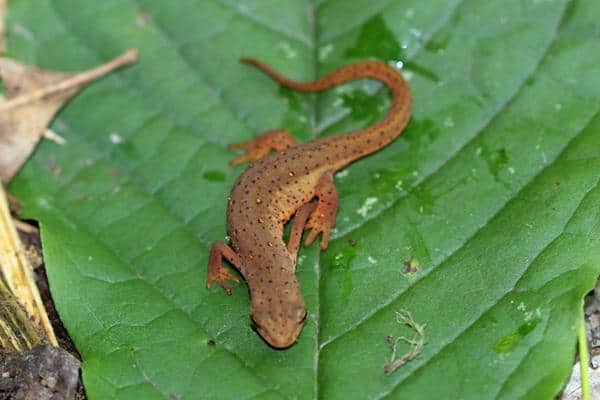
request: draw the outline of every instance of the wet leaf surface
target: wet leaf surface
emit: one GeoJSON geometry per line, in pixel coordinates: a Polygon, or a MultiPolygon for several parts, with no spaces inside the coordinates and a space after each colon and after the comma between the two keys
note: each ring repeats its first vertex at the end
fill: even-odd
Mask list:
{"type": "Polygon", "coordinates": [[[69,141],[66,147],[44,142],[10,188],[23,202],[23,214],[40,219],[48,274],[57,307],[83,358],[83,378],[90,397],[149,398],[511,398],[554,398],[570,372],[575,348],[575,328],[582,297],[594,284],[599,272],[600,71],[597,20],[600,2],[562,0],[526,2],[345,0],[280,2],[186,1],[174,7],[166,2],[114,0],[80,3],[70,0],[44,0],[31,7],[25,2],[12,3],[8,25],[10,55],[52,70],[80,69],[97,64],[128,46],[140,47],[141,62],[88,88],[61,112],[51,128],[69,141]],[[310,314],[299,342],[286,352],[267,347],[249,327],[247,289],[240,283],[231,298],[204,288],[209,244],[224,238],[227,193],[242,167],[231,168],[226,144],[249,139],[260,131],[285,126],[301,141],[362,127],[385,113],[389,95],[374,82],[359,82],[313,97],[285,91],[237,61],[243,56],[260,58],[291,77],[308,80],[359,58],[375,57],[402,67],[415,95],[414,116],[405,134],[386,149],[349,167],[335,177],[341,200],[337,228],[329,249],[319,255],[315,246],[302,252],[298,273],[310,314]],[[427,341],[419,355],[388,376],[382,370],[391,355],[387,336],[410,336],[410,329],[395,322],[397,310],[406,310],[424,327],[427,341]]]}

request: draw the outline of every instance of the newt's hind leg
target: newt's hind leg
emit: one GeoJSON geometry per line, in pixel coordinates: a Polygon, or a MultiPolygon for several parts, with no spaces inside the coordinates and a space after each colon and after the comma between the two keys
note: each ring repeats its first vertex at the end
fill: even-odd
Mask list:
{"type": "Polygon", "coordinates": [[[311,230],[306,239],[304,244],[306,248],[312,244],[318,235],[322,233],[321,249],[326,249],[328,245],[331,228],[335,227],[336,221],[336,216],[338,205],[338,195],[333,180],[333,174],[330,172],[326,172],[320,178],[315,189],[315,194],[318,199],[317,205],[311,214],[305,228],[311,230]]]}
{"type": "Polygon", "coordinates": [[[206,287],[210,288],[213,283],[216,283],[222,287],[229,296],[233,292],[227,282],[228,281],[240,282],[238,278],[230,272],[227,268],[222,265],[223,258],[227,259],[232,264],[239,270],[241,269],[241,261],[237,253],[224,243],[217,242],[212,245],[210,253],[208,268],[208,273],[206,287]]]}
{"type": "Polygon", "coordinates": [[[243,149],[245,154],[236,158],[231,160],[230,164],[235,165],[248,161],[256,161],[268,155],[272,150],[281,151],[297,145],[297,141],[293,138],[289,132],[283,129],[274,129],[266,132],[252,140],[245,142],[229,144],[229,149],[243,149]]]}

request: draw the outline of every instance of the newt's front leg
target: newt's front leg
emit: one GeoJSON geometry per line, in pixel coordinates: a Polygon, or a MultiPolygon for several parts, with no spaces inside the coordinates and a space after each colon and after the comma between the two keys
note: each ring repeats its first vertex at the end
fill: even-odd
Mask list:
{"type": "Polygon", "coordinates": [[[266,156],[273,150],[278,151],[282,151],[288,148],[296,146],[298,144],[291,134],[287,131],[283,129],[275,129],[264,133],[256,138],[246,142],[236,143],[229,144],[229,149],[241,149],[245,150],[245,154],[236,158],[231,160],[230,164],[237,165],[247,161],[256,161],[266,156]]]}
{"type": "Polygon", "coordinates": [[[338,205],[338,195],[333,180],[333,174],[330,172],[326,172],[320,178],[315,189],[315,194],[318,199],[317,207],[312,212],[306,224],[305,229],[311,230],[304,243],[305,247],[310,246],[314,241],[318,235],[322,233],[321,249],[327,249],[331,230],[336,225],[336,216],[338,205]]]}
{"type": "Polygon", "coordinates": [[[224,243],[217,242],[212,245],[209,258],[207,282],[205,287],[210,288],[213,283],[216,283],[222,287],[229,296],[233,292],[227,282],[228,281],[239,282],[239,279],[234,275],[225,267],[222,264],[224,257],[241,272],[241,260],[236,252],[224,243]]]}

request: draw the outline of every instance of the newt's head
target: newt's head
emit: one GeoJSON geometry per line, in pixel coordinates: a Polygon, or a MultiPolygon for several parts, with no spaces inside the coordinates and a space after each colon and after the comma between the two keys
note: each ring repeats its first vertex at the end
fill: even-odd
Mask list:
{"type": "Polygon", "coordinates": [[[295,343],[303,327],[307,314],[306,309],[296,277],[292,275],[280,281],[272,279],[259,287],[252,290],[252,300],[250,313],[255,329],[266,342],[275,348],[287,348],[295,343]]]}

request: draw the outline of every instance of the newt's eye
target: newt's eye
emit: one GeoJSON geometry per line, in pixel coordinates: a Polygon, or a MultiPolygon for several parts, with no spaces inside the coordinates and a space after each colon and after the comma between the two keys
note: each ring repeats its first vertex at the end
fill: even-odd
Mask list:
{"type": "Polygon", "coordinates": [[[300,316],[299,321],[299,323],[303,323],[306,320],[307,316],[307,310],[305,309],[301,309],[298,315],[300,316]]]}
{"type": "Polygon", "coordinates": [[[256,329],[260,328],[261,327],[259,323],[255,320],[253,316],[251,314],[251,326],[256,329]]]}

